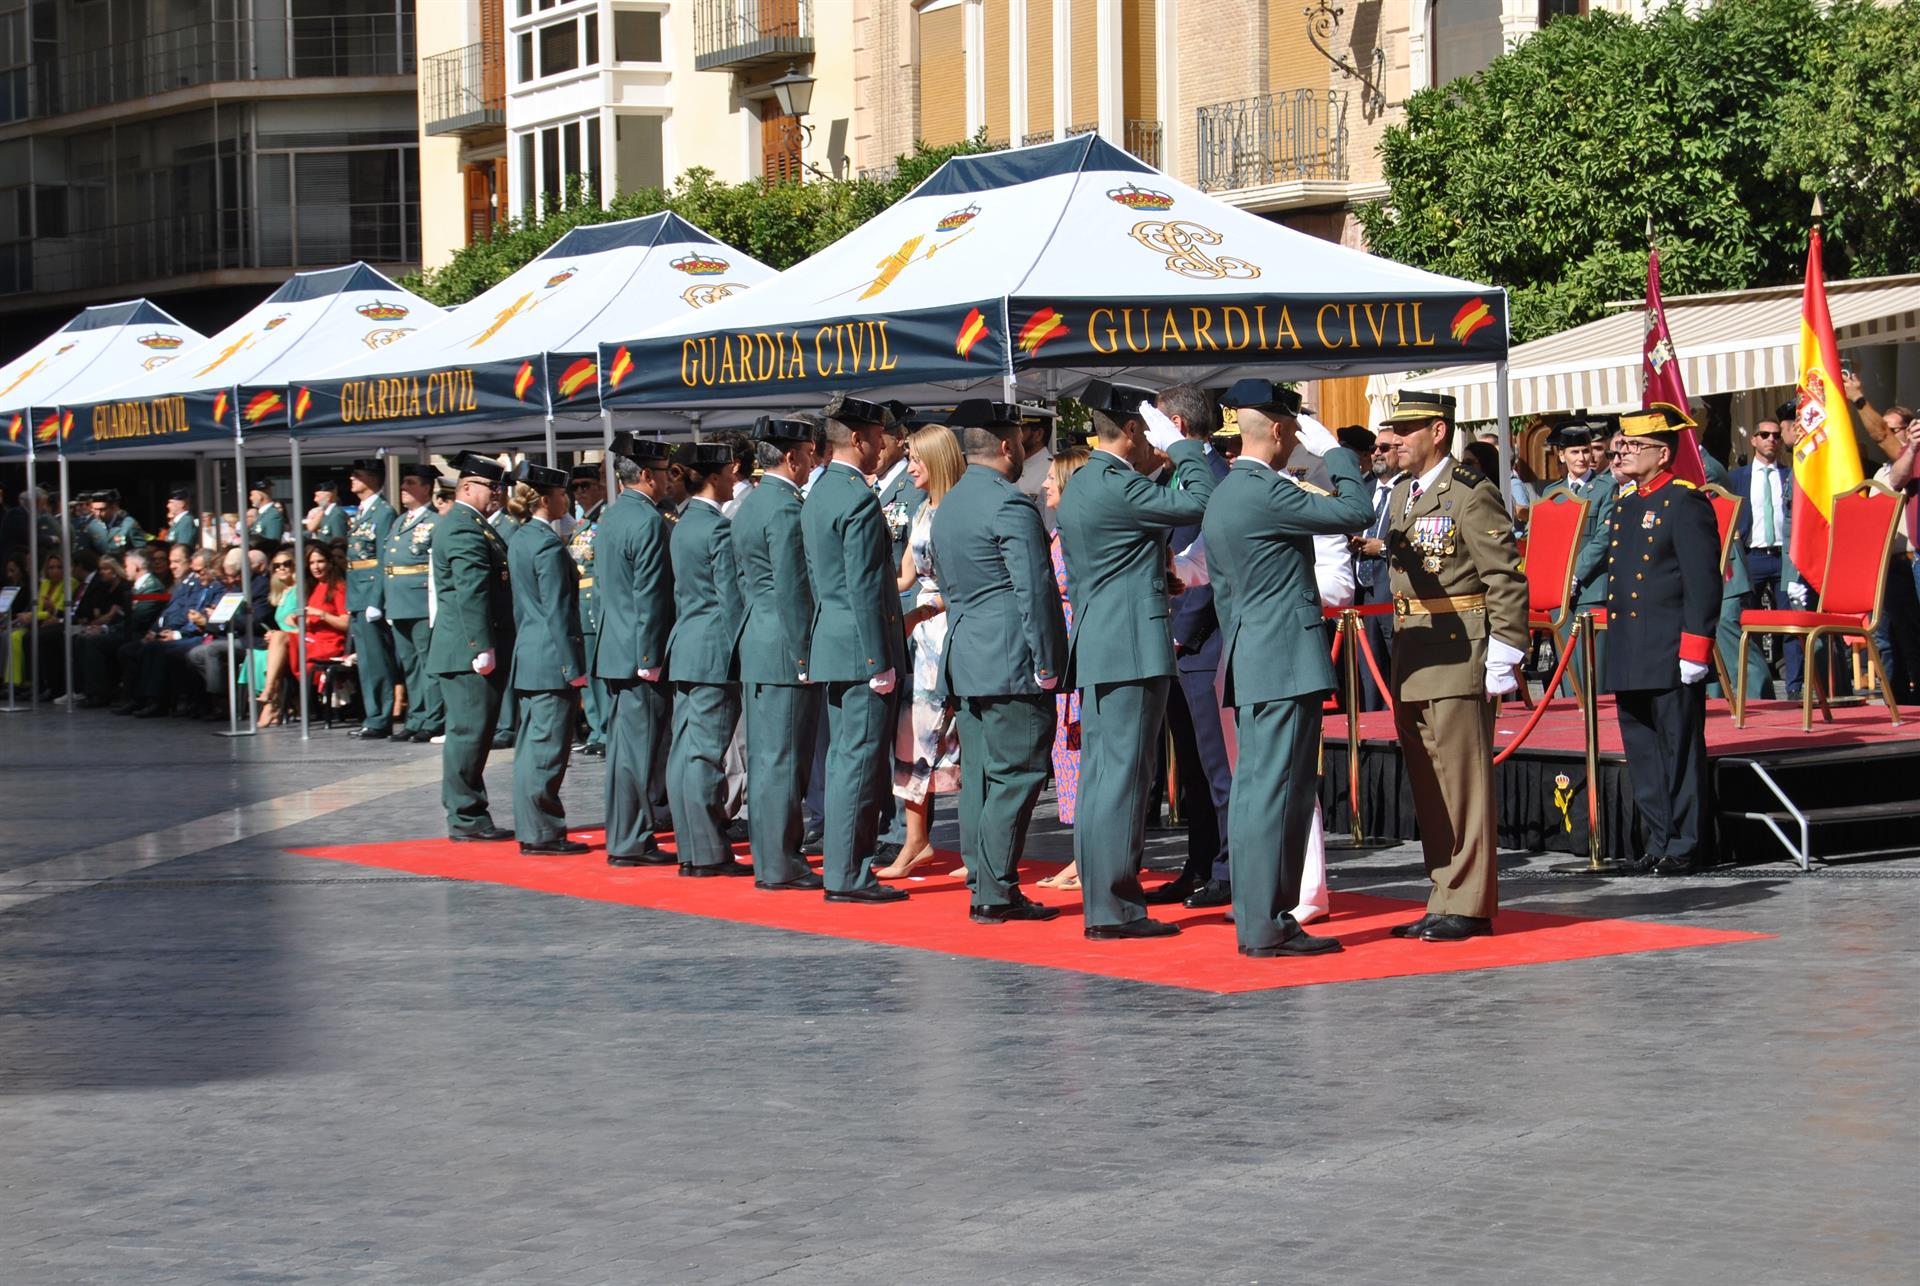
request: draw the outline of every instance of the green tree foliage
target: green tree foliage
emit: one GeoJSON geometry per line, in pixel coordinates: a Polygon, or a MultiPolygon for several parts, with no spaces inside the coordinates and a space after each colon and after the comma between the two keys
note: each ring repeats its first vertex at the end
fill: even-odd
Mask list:
{"type": "Polygon", "coordinates": [[[1920,150],[1912,147],[1920,106],[1911,93],[1920,28],[1920,0],[1878,9],[1866,0],[1840,0],[1827,10],[1813,0],[1722,0],[1691,14],[1674,4],[1637,23],[1608,13],[1557,20],[1473,77],[1413,95],[1404,124],[1388,130],[1382,145],[1389,197],[1358,212],[1373,251],[1397,260],[1511,289],[1514,334],[1521,341],[1594,319],[1608,300],[1634,297],[1644,289],[1647,223],[1655,228],[1669,294],[1792,282],[1803,268],[1811,192],[1822,192],[1830,212],[1831,270],[1849,265],[1876,272],[1905,271],[1917,260],[1913,196],[1920,179],[1920,150]]]}
{"type": "Polygon", "coordinates": [[[913,152],[899,158],[890,177],[800,182],[720,182],[710,170],[694,167],[678,177],[670,190],[644,189],[622,194],[604,207],[591,203],[576,186],[564,207],[531,222],[510,221],[489,240],[464,247],[445,265],[404,281],[411,290],[444,307],[474,298],[544,252],[572,227],[639,217],[662,211],[673,211],[721,241],[738,248],[779,271],[817,253],[912,191],[951,156],[988,150],[983,133],[959,145],[932,147],[917,143],[913,152]]]}

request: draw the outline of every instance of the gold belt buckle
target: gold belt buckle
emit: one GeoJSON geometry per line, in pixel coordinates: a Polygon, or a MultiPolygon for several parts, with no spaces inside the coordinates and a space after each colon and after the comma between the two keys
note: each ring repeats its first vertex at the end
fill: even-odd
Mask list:
{"type": "Polygon", "coordinates": [[[1395,595],[1394,600],[1394,611],[1396,618],[1404,618],[1411,614],[1410,599],[1404,595],[1395,595]]]}

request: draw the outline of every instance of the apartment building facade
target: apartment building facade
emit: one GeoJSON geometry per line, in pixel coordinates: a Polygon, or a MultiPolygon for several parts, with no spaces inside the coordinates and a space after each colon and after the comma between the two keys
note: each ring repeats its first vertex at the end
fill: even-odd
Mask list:
{"type": "Polygon", "coordinates": [[[231,294],[248,302],[295,270],[364,259],[391,273],[409,272],[420,262],[412,0],[0,0],[0,328],[10,340],[83,305],[141,294],[154,298],[184,320],[231,320],[231,294]]]}

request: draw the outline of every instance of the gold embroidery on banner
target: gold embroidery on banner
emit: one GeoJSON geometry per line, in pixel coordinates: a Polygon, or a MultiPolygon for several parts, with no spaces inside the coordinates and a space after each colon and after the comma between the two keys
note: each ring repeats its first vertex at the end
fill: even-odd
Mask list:
{"type": "Polygon", "coordinates": [[[1217,246],[1224,241],[1223,235],[1201,224],[1180,220],[1148,220],[1135,224],[1129,234],[1144,247],[1166,256],[1166,270],[1186,277],[1211,280],[1226,278],[1249,280],[1261,277],[1261,268],[1246,261],[1228,256],[1212,257],[1201,247],[1217,246]]]}
{"type": "Polygon", "coordinates": [[[682,293],[681,298],[690,308],[698,309],[710,305],[730,296],[737,287],[737,283],[712,283],[691,286],[682,293]]]}

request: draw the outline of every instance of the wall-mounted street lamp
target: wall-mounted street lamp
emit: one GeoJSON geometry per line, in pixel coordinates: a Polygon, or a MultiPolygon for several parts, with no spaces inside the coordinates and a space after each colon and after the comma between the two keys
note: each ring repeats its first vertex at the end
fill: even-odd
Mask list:
{"type": "Polygon", "coordinates": [[[1343,73],[1362,83],[1362,111],[1370,119],[1375,111],[1386,106],[1387,99],[1381,84],[1386,68],[1386,56],[1383,48],[1376,45],[1367,60],[1367,67],[1364,71],[1333,51],[1332,44],[1338,34],[1345,8],[1329,0],[1317,0],[1304,11],[1309,41],[1318,52],[1343,73]]]}
{"type": "Polygon", "coordinates": [[[805,148],[812,140],[814,129],[802,119],[810,112],[816,79],[790,65],[785,74],[762,88],[771,91],[782,115],[791,122],[790,126],[798,135],[802,167],[824,180],[835,177],[803,157],[805,148]]]}

